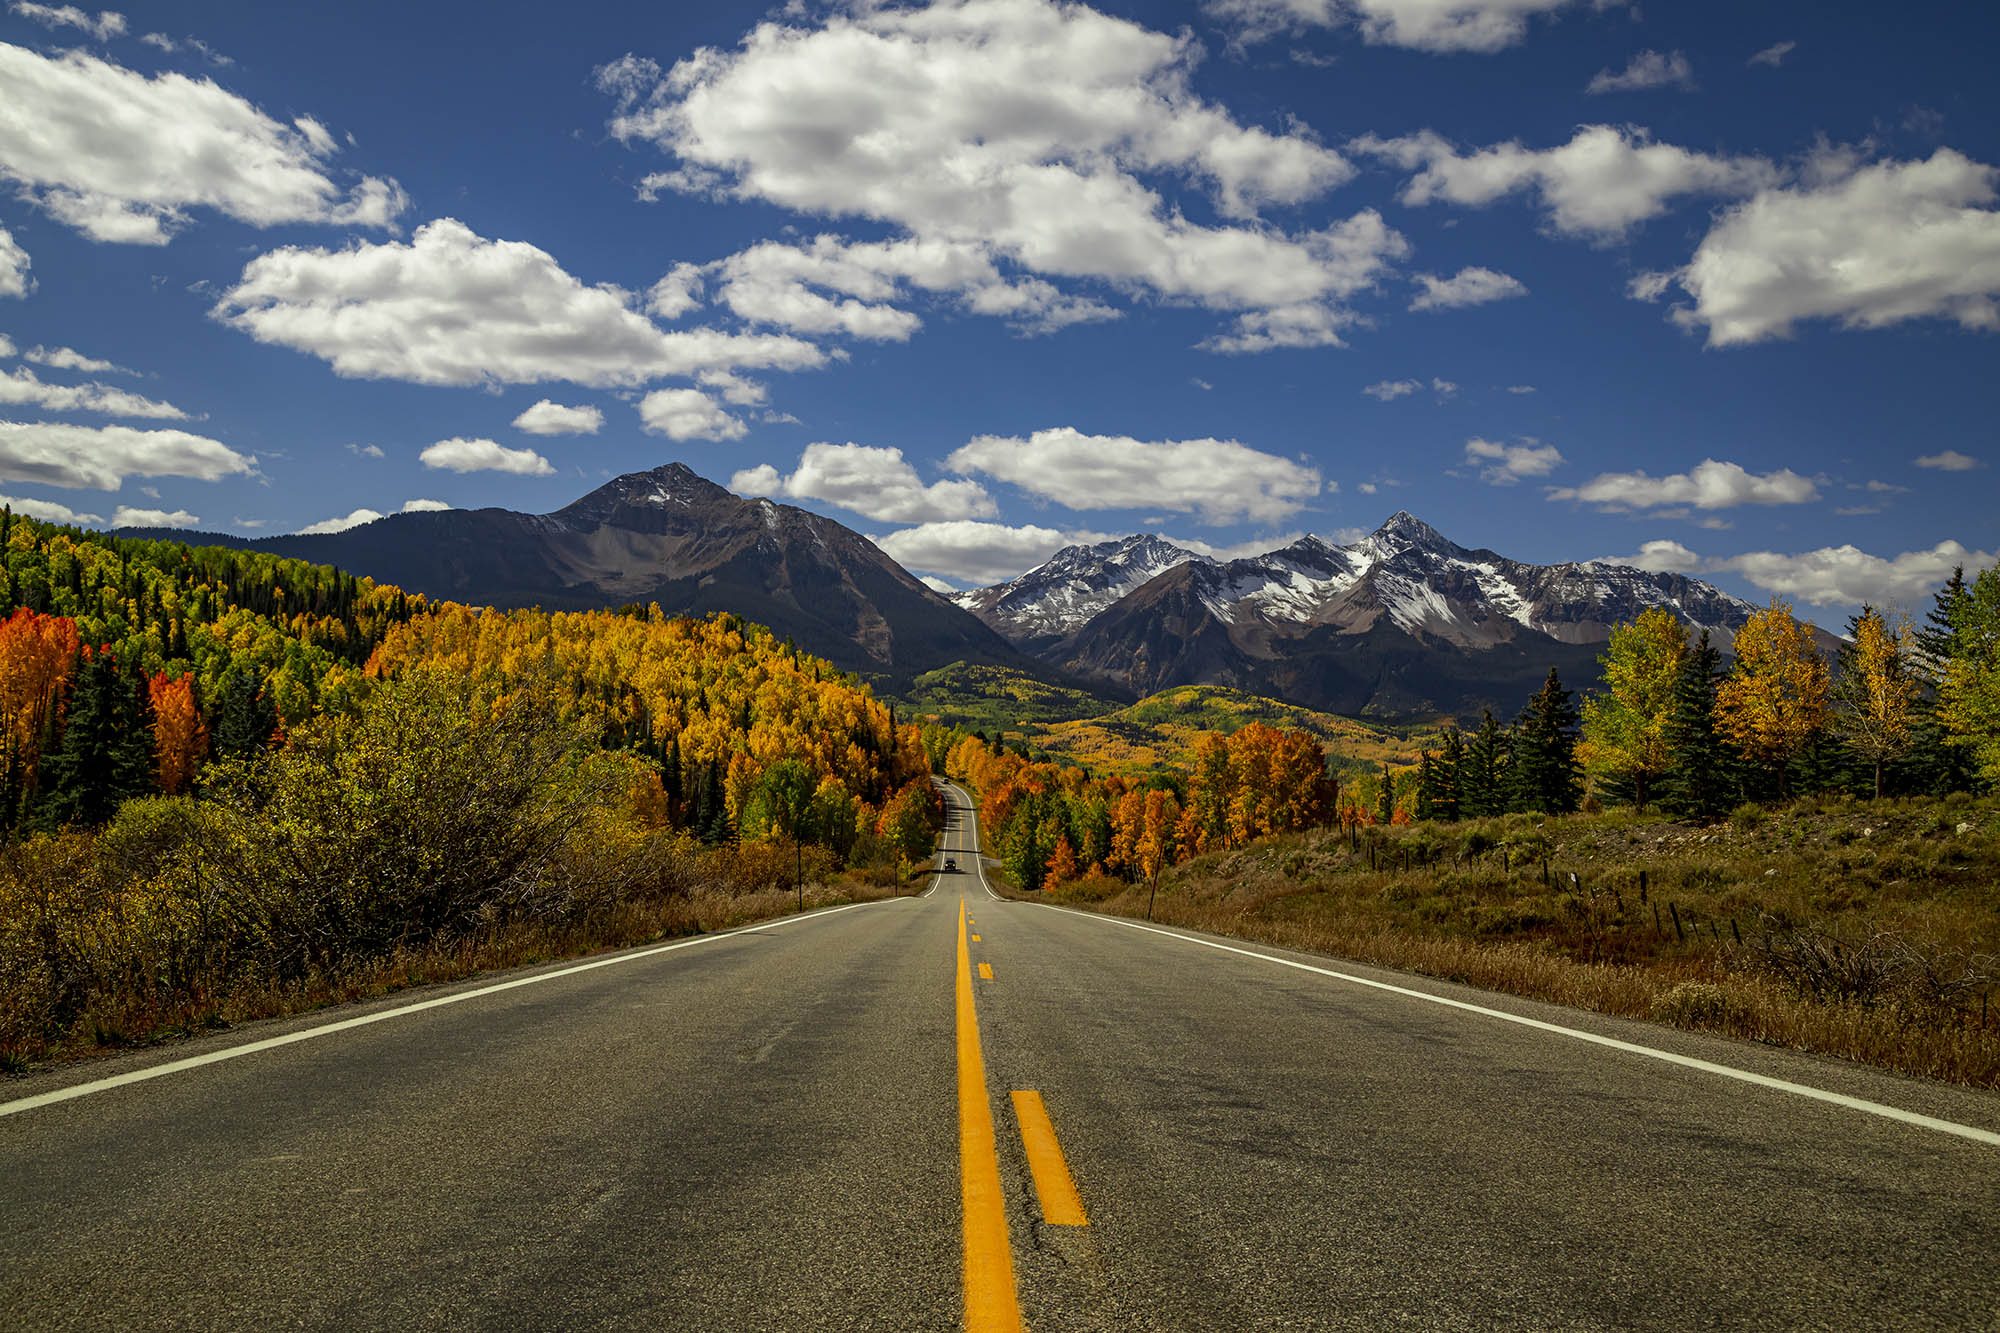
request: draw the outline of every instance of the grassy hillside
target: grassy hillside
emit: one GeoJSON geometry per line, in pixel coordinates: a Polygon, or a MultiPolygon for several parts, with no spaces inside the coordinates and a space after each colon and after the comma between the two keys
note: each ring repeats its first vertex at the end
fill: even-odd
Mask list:
{"type": "Polygon", "coordinates": [[[1416,764],[1420,746],[1431,742],[1429,730],[1394,728],[1319,712],[1221,687],[1195,685],[1170,688],[1128,707],[1094,717],[1045,724],[1029,732],[1030,745],[1095,768],[1140,770],[1189,761],[1197,741],[1206,732],[1229,734],[1253,722],[1312,733],[1323,741],[1335,772],[1371,771],[1384,760],[1398,767],[1416,764]]]}
{"type": "Polygon", "coordinates": [[[1416,764],[1420,747],[1434,742],[1434,728],[1392,727],[1320,712],[1223,687],[1198,685],[1172,687],[1131,705],[1078,690],[1056,687],[1003,668],[958,663],[920,676],[897,702],[908,712],[968,730],[1019,738],[1034,750],[1103,771],[1145,772],[1167,765],[1185,765],[1203,732],[1229,734],[1253,722],[1312,733],[1325,743],[1330,764],[1338,772],[1372,771],[1384,760],[1397,767],[1416,764]]]}
{"type": "Polygon", "coordinates": [[[986,732],[1020,732],[1038,725],[1098,716],[1119,709],[1119,701],[1064,687],[1050,685],[1019,672],[999,667],[959,662],[919,675],[897,701],[908,711],[933,718],[941,724],[986,732]]]}

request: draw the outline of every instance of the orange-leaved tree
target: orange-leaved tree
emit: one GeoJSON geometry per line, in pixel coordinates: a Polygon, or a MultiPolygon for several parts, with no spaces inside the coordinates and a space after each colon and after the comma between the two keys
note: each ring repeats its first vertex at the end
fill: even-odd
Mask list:
{"type": "Polygon", "coordinates": [[[156,673],[149,679],[148,686],[152,707],[156,783],[162,792],[171,795],[185,790],[208,751],[207,730],[196,703],[191,676],[184,675],[170,680],[164,673],[156,673]]]}

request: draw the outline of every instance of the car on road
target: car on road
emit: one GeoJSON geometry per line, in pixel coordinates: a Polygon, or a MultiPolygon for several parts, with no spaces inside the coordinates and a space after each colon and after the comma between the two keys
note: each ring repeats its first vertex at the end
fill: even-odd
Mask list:
{"type": "Polygon", "coordinates": [[[955,859],[947,857],[943,863],[943,870],[949,872],[957,870],[955,859]]]}

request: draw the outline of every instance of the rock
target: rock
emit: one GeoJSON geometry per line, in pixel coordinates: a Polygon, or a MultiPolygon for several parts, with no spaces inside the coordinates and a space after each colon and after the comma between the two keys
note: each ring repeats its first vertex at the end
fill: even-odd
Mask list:
{"type": "Polygon", "coordinates": [[[1776,876],[1779,871],[1775,868],[1770,868],[1764,872],[1766,877],[1776,876]]]}
{"type": "Polygon", "coordinates": [[[1956,827],[1956,834],[1962,836],[1974,831],[1975,826],[1969,822],[1959,822],[1956,827]]]}

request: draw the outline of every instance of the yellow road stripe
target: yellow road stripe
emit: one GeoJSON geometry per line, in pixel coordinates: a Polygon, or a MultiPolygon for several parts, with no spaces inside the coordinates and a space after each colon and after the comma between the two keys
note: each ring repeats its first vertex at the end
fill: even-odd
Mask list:
{"type": "Polygon", "coordinates": [[[1081,1199],[1060,1147],[1040,1093],[1033,1090],[1016,1090],[1011,1094],[1022,1138],[1044,1219],[1048,1224],[1083,1226],[1088,1222],[1081,1199]]]}
{"type": "Polygon", "coordinates": [[[982,962],[978,965],[981,978],[989,980],[993,979],[993,973],[990,964],[982,962]]]}
{"type": "Polygon", "coordinates": [[[997,1157],[997,1148],[978,1028],[967,938],[965,903],[961,898],[956,963],[957,1046],[963,1230],[963,1281],[966,1333],[1018,1333],[1022,1328],[997,1157]]]}
{"type": "Polygon", "coordinates": [[[981,936],[977,934],[974,934],[970,937],[973,942],[981,942],[981,936]]]}

